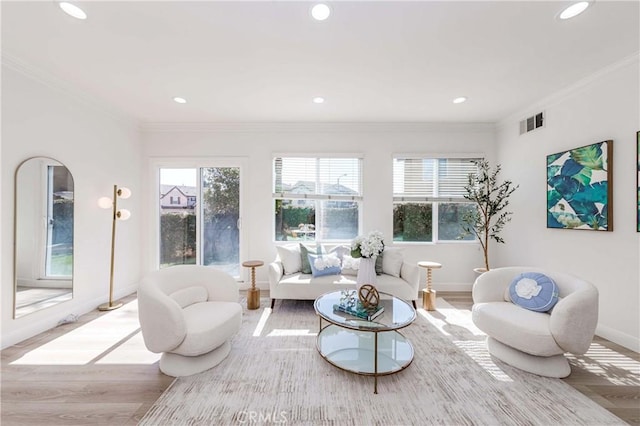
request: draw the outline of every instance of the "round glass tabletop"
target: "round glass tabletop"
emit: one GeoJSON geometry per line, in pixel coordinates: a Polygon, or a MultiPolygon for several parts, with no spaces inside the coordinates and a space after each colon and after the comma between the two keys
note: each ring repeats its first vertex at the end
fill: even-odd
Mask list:
{"type": "Polygon", "coordinates": [[[322,319],[345,328],[357,330],[380,331],[397,330],[405,327],[412,323],[416,317],[416,311],[411,304],[388,293],[380,292],[380,305],[384,308],[383,313],[370,321],[364,319],[360,319],[347,313],[339,311],[336,306],[340,304],[344,297],[348,296],[347,292],[351,292],[357,298],[354,290],[345,290],[326,293],[315,300],[314,305],[315,311],[322,319]]]}

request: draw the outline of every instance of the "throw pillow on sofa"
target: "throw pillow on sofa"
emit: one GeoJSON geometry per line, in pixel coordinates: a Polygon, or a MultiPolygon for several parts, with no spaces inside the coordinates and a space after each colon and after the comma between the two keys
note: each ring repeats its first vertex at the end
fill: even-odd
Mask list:
{"type": "Polygon", "coordinates": [[[341,272],[340,264],[340,260],[334,255],[320,255],[308,254],[308,258],[311,268],[313,277],[316,277],[328,275],[339,275],[341,272]]]}
{"type": "Polygon", "coordinates": [[[341,273],[344,275],[357,275],[360,263],[360,258],[354,258],[349,255],[344,255],[342,259],[342,266],[341,273]]]}
{"type": "Polygon", "coordinates": [[[375,265],[375,271],[376,275],[382,275],[383,273],[383,264],[384,250],[380,255],[376,256],[375,265]]]}
{"type": "Polygon", "coordinates": [[[309,261],[308,254],[322,254],[323,252],[322,248],[319,244],[314,247],[305,245],[301,243],[300,244],[301,270],[302,274],[311,274],[312,272],[311,267],[309,261]]]}
{"type": "Polygon", "coordinates": [[[403,263],[403,258],[402,249],[398,248],[385,248],[382,258],[382,273],[390,275],[396,277],[400,277],[401,268],[403,263]]]}
{"type": "Polygon", "coordinates": [[[277,253],[282,263],[285,275],[293,274],[301,271],[301,257],[300,248],[298,244],[292,244],[290,245],[276,246],[277,253]]]}

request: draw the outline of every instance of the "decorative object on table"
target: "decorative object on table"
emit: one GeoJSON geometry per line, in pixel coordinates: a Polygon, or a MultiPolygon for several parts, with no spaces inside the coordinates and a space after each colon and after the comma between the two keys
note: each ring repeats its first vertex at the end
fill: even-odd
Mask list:
{"type": "Polygon", "coordinates": [[[499,235],[503,228],[511,219],[512,212],[504,211],[509,203],[509,197],[519,186],[513,186],[513,182],[508,180],[498,183],[498,176],[502,168],[498,164],[493,170],[485,159],[474,161],[478,168],[477,172],[468,175],[468,183],[464,188],[466,192],[462,197],[475,203],[476,210],[465,210],[462,215],[462,227],[463,231],[462,238],[468,235],[474,235],[479,241],[483,251],[484,259],[484,268],[489,271],[489,243],[492,238],[498,243],[505,242],[499,235]]]}
{"type": "Polygon", "coordinates": [[[607,231],[613,231],[612,179],[613,141],[609,140],[601,142],[547,156],[547,228],[576,229],[607,231]]]}
{"type": "Polygon", "coordinates": [[[636,135],[637,137],[637,232],[640,232],[640,131],[638,131],[636,135]]]}
{"type": "Polygon", "coordinates": [[[361,298],[359,301],[360,292],[356,298],[356,291],[350,290],[342,290],[339,304],[335,304],[332,309],[335,311],[342,312],[364,320],[371,321],[380,316],[384,311],[384,307],[378,304],[379,300],[379,295],[376,289],[372,286],[367,286],[371,288],[366,290],[366,295],[372,295],[378,298],[374,306],[371,301],[363,302],[361,298]]]}
{"type": "Polygon", "coordinates": [[[118,188],[118,186],[114,184],[113,191],[113,198],[103,197],[98,200],[98,203],[101,208],[112,208],[112,224],[111,245],[110,268],[109,299],[108,303],[102,304],[97,308],[101,311],[107,311],[116,309],[124,305],[122,302],[116,303],[113,302],[114,273],[115,237],[116,239],[116,224],[117,220],[128,220],[131,214],[129,210],[123,209],[118,210],[117,203],[118,198],[127,199],[131,196],[131,191],[125,187],[118,188]]]}
{"type": "Polygon", "coordinates": [[[243,262],[242,266],[245,267],[251,268],[251,288],[248,289],[247,294],[247,309],[253,310],[254,309],[258,309],[260,306],[260,289],[256,288],[255,269],[257,267],[263,266],[264,262],[259,260],[251,260],[243,262]]]}
{"type": "Polygon", "coordinates": [[[436,290],[432,289],[432,269],[439,269],[443,266],[440,263],[428,261],[419,261],[418,266],[427,269],[426,278],[426,287],[421,290],[423,294],[423,308],[428,311],[436,311],[436,290]]]}
{"type": "Polygon", "coordinates": [[[356,292],[351,290],[343,290],[341,292],[340,305],[349,308],[354,308],[357,302],[356,296],[356,292]]]}
{"type": "Polygon", "coordinates": [[[372,284],[366,284],[361,286],[358,290],[358,298],[363,307],[367,309],[372,309],[377,307],[380,300],[380,296],[378,291],[372,284]]]}
{"type": "Polygon", "coordinates": [[[364,284],[375,284],[376,280],[376,273],[375,269],[376,259],[384,250],[383,234],[378,231],[373,231],[365,236],[359,236],[354,239],[351,245],[351,256],[354,258],[360,258],[360,264],[356,278],[357,288],[364,284]]]}

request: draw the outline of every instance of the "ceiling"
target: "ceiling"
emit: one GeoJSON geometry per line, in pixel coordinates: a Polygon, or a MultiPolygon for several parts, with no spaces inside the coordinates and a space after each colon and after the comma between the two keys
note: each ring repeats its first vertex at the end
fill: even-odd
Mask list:
{"type": "Polygon", "coordinates": [[[333,15],[321,23],[310,18],[311,3],[287,1],[231,2],[199,1],[77,2],[89,16],[83,22],[65,15],[53,1],[25,2],[2,2],[2,59],[60,80],[143,123],[232,122],[496,122],[610,65],[639,52],[640,2],[598,0],[585,13],[565,22],[555,17],[569,2],[401,1],[329,1],[333,15]],[[459,96],[468,96],[468,102],[455,105],[451,100],[459,96]],[[189,101],[182,105],[171,100],[177,95],[189,101]],[[326,103],[313,104],[314,96],[324,96],[326,103]]]}

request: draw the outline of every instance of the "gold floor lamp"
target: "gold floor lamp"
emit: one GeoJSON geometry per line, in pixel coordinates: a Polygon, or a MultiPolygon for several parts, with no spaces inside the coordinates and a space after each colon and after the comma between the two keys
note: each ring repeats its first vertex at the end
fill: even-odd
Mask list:
{"type": "Polygon", "coordinates": [[[116,303],[113,302],[114,273],[114,257],[115,247],[116,225],[117,220],[127,220],[131,214],[129,210],[123,209],[118,210],[117,205],[117,198],[128,199],[131,195],[131,191],[127,188],[114,185],[113,194],[113,198],[103,197],[99,200],[100,207],[105,208],[112,207],[112,225],[111,246],[110,269],[109,299],[108,303],[102,304],[97,308],[101,311],[108,311],[116,309],[124,305],[122,302],[116,303]]]}

